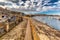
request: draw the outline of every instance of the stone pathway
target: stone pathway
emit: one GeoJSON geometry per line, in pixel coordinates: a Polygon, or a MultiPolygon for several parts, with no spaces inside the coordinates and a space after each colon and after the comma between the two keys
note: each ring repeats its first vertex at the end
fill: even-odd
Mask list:
{"type": "Polygon", "coordinates": [[[26,28],[27,21],[24,21],[18,25],[9,32],[0,38],[2,40],[20,40],[21,39],[22,40],[22,37],[24,33],[23,32],[26,28]],[[24,29],[24,30],[23,31],[23,29],[24,29]]]}

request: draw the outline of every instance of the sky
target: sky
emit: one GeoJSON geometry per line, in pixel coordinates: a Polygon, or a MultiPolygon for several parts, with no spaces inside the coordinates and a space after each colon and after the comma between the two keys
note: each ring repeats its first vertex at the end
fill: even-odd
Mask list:
{"type": "MultiPolygon", "coordinates": [[[[24,9],[28,10],[30,8],[31,11],[33,8],[35,11],[38,11],[34,13],[42,13],[42,14],[60,14],[60,0],[31,0],[31,1],[39,2],[36,5],[31,4],[32,2],[27,1],[27,2],[25,0],[23,0],[20,2],[18,0],[9,0],[10,2],[12,2],[12,3],[16,3],[17,6],[21,6],[19,4],[24,4],[25,6],[24,6],[24,9]],[[28,4],[31,4],[29,8],[29,5],[28,4]],[[18,4],[18,3],[20,3],[18,4]]],[[[5,2],[5,1],[8,1],[8,0],[0,0],[0,2],[5,2]]],[[[33,12],[28,12],[34,14],[33,12]]],[[[26,12],[25,12],[26,13],[26,12]]]]}

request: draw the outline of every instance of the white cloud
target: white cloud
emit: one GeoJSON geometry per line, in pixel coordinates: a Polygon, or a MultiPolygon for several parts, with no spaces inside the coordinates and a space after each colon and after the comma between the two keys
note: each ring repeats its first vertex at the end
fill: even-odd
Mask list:
{"type": "MultiPolygon", "coordinates": [[[[22,10],[25,10],[26,9],[26,10],[29,10],[30,9],[30,10],[36,10],[36,11],[47,11],[47,10],[56,10],[56,9],[60,9],[60,1],[56,2],[54,4],[57,4],[57,6],[54,5],[54,6],[44,6],[45,5],[47,4],[50,5],[51,3],[47,3],[50,2],[51,0],[31,0],[31,1],[26,1],[26,3],[23,2],[23,1],[20,0],[20,2],[19,2],[19,6],[16,5],[16,3],[12,3],[12,6],[13,8],[18,8],[19,9],[21,8],[22,10]],[[38,2],[38,4],[36,5],[33,2],[34,1],[38,2]],[[42,5],[42,1],[44,1],[44,4],[42,5]],[[23,3],[25,6],[21,6],[23,3]],[[20,6],[20,7],[19,6],[20,6]],[[43,6],[43,7],[42,7],[43,6]]],[[[0,0],[0,1],[6,1],[6,0],[0,0]]],[[[9,3],[9,2],[8,3],[9,3]]]]}
{"type": "Polygon", "coordinates": [[[57,5],[49,6],[44,6],[45,5],[46,4],[50,5],[52,3],[47,3],[50,1],[45,1],[45,3],[43,6],[42,8],[42,11],[54,10],[59,11],[60,9],[60,1],[53,3],[57,5]]]}
{"type": "Polygon", "coordinates": [[[58,9],[59,11],[60,7],[60,0],[59,1],[54,3],[55,5],[56,3],[55,9],[58,9]]]}
{"type": "Polygon", "coordinates": [[[4,0],[0,0],[0,2],[2,1],[6,1],[4,0]]]}

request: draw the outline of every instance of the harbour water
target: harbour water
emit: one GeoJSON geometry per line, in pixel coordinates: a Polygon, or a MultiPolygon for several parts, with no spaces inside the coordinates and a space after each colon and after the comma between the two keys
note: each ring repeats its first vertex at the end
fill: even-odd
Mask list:
{"type": "Polygon", "coordinates": [[[37,16],[33,17],[33,18],[41,22],[45,23],[55,29],[59,30],[60,32],[60,20],[56,19],[52,17],[44,16],[37,16]]]}

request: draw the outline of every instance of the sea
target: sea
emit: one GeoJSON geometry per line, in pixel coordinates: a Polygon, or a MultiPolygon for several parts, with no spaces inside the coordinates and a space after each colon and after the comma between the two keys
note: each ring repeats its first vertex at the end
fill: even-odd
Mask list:
{"type": "Polygon", "coordinates": [[[36,16],[32,18],[34,19],[41,22],[46,24],[55,29],[60,31],[60,20],[57,19],[53,17],[43,16],[36,16]]]}

